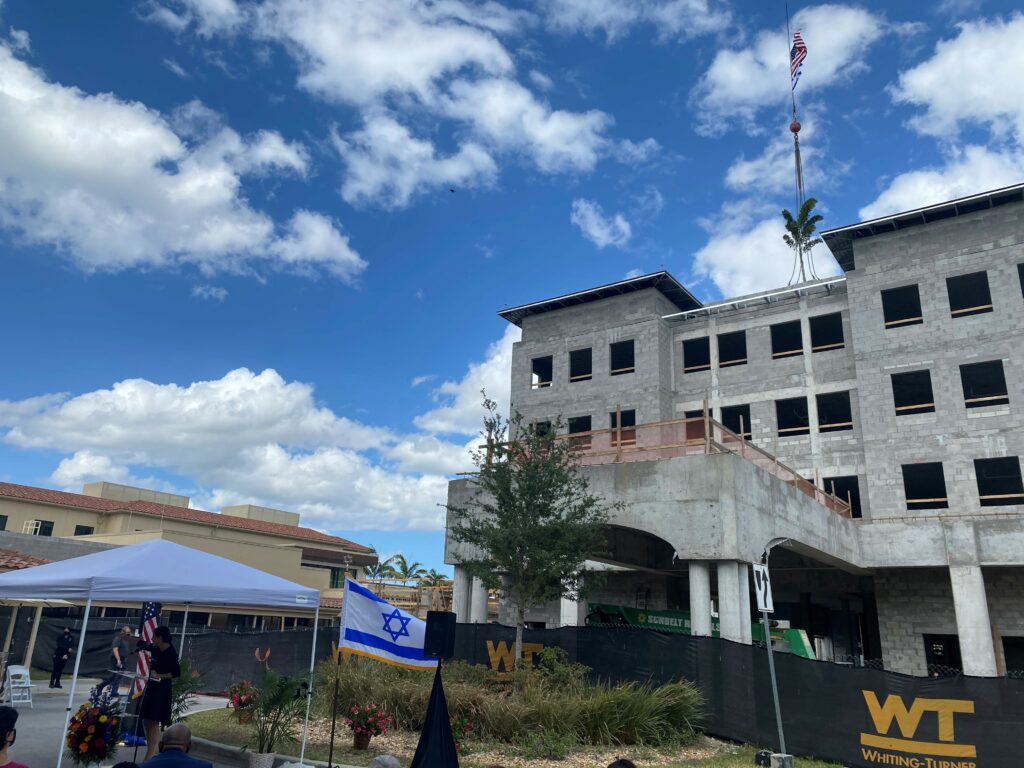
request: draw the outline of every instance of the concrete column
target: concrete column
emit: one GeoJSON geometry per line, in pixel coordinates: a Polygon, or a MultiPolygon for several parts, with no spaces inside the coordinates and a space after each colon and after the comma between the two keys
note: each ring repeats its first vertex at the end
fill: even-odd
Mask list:
{"type": "Polygon", "coordinates": [[[691,633],[695,636],[711,636],[712,630],[710,579],[709,563],[706,561],[690,560],[689,565],[689,606],[691,621],[691,633]]]}
{"type": "Polygon", "coordinates": [[[469,623],[470,619],[471,583],[470,577],[465,568],[455,564],[454,568],[452,609],[460,623],[469,623]]]}
{"type": "Polygon", "coordinates": [[[949,566],[964,675],[997,676],[996,658],[982,570],[980,566],[949,566]]]}
{"type": "Polygon", "coordinates": [[[36,609],[30,634],[23,663],[24,666],[31,668],[33,654],[43,609],[40,605],[36,609]]]}
{"type": "Polygon", "coordinates": [[[717,562],[718,592],[720,634],[722,638],[738,642],[742,641],[740,624],[739,587],[738,563],[734,561],[723,561],[717,562]]]}
{"type": "Polygon", "coordinates": [[[752,644],[751,612],[749,579],[750,565],[745,562],[738,562],[738,576],[740,632],[742,642],[748,645],[752,644]]]}
{"type": "Polygon", "coordinates": [[[566,598],[559,599],[559,626],[576,626],[580,625],[580,605],[579,601],[566,598]]]}
{"type": "Polygon", "coordinates": [[[10,652],[11,648],[10,648],[17,619],[19,609],[19,605],[16,604],[11,606],[11,615],[2,650],[4,652],[10,652]]]}
{"type": "Polygon", "coordinates": [[[480,579],[473,577],[472,582],[470,612],[470,623],[486,623],[488,611],[488,594],[486,589],[480,579]]]}

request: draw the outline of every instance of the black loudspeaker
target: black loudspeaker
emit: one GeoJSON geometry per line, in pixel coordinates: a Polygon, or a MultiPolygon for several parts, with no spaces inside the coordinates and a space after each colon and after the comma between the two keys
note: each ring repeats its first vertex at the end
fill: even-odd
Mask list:
{"type": "Polygon", "coordinates": [[[452,612],[436,611],[428,611],[426,621],[424,649],[424,655],[431,658],[444,659],[449,659],[453,657],[454,651],[456,624],[456,614],[452,612]]]}

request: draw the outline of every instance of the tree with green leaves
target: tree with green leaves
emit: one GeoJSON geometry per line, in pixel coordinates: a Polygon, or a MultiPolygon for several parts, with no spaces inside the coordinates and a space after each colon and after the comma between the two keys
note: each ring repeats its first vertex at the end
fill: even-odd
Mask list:
{"type": "Polygon", "coordinates": [[[389,579],[396,578],[394,568],[390,565],[391,559],[366,566],[364,570],[367,578],[371,580],[380,582],[389,579]]]}
{"type": "Polygon", "coordinates": [[[784,242],[794,251],[796,262],[799,267],[800,281],[804,282],[807,278],[805,263],[809,266],[810,251],[815,246],[822,243],[822,238],[815,237],[817,224],[824,219],[820,214],[811,214],[818,201],[814,197],[806,199],[800,208],[795,219],[788,209],[783,209],[782,214],[787,232],[783,237],[784,242]]]}
{"type": "Polygon", "coordinates": [[[463,548],[461,564],[472,577],[479,578],[487,589],[499,590],[514,610],[516,623],[515,664],[522,658],[522,636],[526,609],[560,598],[581,599],[594,586],[600,575],[584,569],[586,559],[606,552],[607,511],[612,507],[590,492],[587,479],[580,469],[571,440],[557,437],[561,419],[550,429],[539,430],[527,425],[519,412],[506,419],[498,413],[496,404],[484,395],[484,446],[472,454],[477,471],[471,496],[465,503],[447,504],[449,533],[463,548]]]}
{"type": "Polygon", "coordinates": [[[436,587],[441,586],[449,581],[449,578],[435,569],[431,569],[419,577],[419,583],[424,586],[431,587],[436,587]]]}
{"type": "Polygon", "coordinates": [[[426,572],[421,563],[415,561],[410,563],[403,554],[397,554],[388,559],[387,563],[392,568],[394,575],[393,577],[405,584],[411,581],[418,581],[426,572]]]}

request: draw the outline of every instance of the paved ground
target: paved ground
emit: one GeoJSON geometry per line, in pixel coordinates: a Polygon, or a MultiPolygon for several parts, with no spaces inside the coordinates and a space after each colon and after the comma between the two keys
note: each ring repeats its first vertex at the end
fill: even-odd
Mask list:
{"type": "MultiPolygon", "coordinates": [[[[18,705],[19,719],[17,725],[18,738],[15,745],[10,751],[11,758],[32,768],[47,768],[56,765],[58,746],[62,741],[63,727],[71,681],[64,680],[64,690],[49,690],[45,680],[34,689],[34,705],[32,709],[25,705],[18,705]]],[[[76,707],[86,700],[89,690],[98,681],[85,679],[80,681],[76,690],[75,701],[76,707]]],[[[211,697],[199,697],[192,711],[224,707],[224,700],[211,697]]],[[[122,760],[134,760],[135,748],[121,748],[116,759],[104,765],[110,765],[122,760]]],[[[145,753],[145,748],[140,746],[138,758],[140,762],[145,753]]],[[[61,766],[73,767],[73,763],[65,759],[61,766]]],[[[214,768],[225,768],[216,764],[214,768]]]]}

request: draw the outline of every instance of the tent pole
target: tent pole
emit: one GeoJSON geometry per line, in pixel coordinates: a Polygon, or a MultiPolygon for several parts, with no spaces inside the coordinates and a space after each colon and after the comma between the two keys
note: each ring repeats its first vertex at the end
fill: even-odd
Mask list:
{"type": "Polygon", "coordinates": [[[59,742],[59,749],[56,768],[60,768],[64,751],[67,729],[70,721],[77,680],[84,646],[92,600],[90,595],[86,601],[84,617],[77,650],[65,718],[64,727],[59,742]]]}
{"type": "Polygon", "coordinates": [[[183,655],[185,648],[186,631],[190,604],[186,601],[183,624],[179,646],[179,657],[183,655]]]}
{"type": "Polygon", "coordinates": [[[310,665],[309,676],[309,684],[307,690],[307,702],[302,742],[300,754],[300,766],[305,766],[304,760],[304,756],[308,735],[308,727],[310,708],[312,693],[313,679],[316,656],[316,644],[319,615],[319,594],[317,598],[318,602],[315,612],[310,665]]]}

